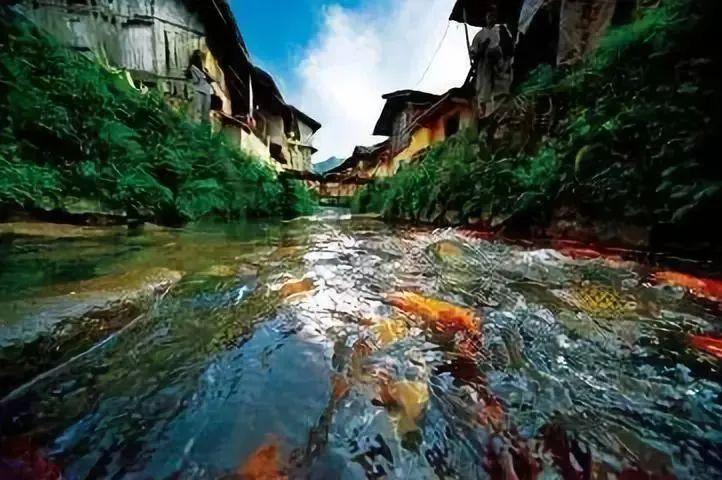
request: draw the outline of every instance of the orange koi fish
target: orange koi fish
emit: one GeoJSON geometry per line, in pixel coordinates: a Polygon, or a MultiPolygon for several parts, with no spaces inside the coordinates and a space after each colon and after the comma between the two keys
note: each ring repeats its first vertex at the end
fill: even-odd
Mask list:
{"type": "Polygon", "coordinates": [[[689,340],[691,345],[695,348],[711,355],[719,359],[722,359],[722,339],[706,336],[690,335],[689,340]]]}
{"type": "Polygon", "coordinates": [[[291,280],[283,284],[279,291],[281,298],[287,299],[293,296],[311,291],[315,286],[312,280],[306,278],[299,280],[291,280]]]}
{"type": "Polygon", "coordinates": [[[713,301],[718,302],[722,302],[722,281],[714,279],[704,278],[699,278],[691,275],[678,272],[668,271],[663,271],[652,275],[652,279],[658,283],[681,287],[690,291],[693,295],[713,301]]]}
{"type": "Polygon", "coordinates": [[[392,415],[399,433],[404,434],[418,429],[418,422],[425,412],[429,401],[429,389],[426,382],[410,381],[403,380],[390,383],[383,382],[379,388],[379,398],[383,404],[389,407],[395,407],[395,411],[392,415]]]}
{"type": "Polygon", "coordinates": [[[238,477],[242,480],[285,480],[288,478],[281,470],[280,450],[278,445],[274,443],[270,443],[260,447],[252,453],[244,465],[239,468],[238,473],[238,477]]]}
{"type": "Polygon", "coordinates": [[[401,292],[388,295],[387,300],[391,305],[406,313],[416,315],[425,321],[429,327],[438,333],[453,335],[458,332],[477,335],[479,331],[480,320],[472,310],[454,305],[448,302],[427,298],[412,292],[401,292]]]}

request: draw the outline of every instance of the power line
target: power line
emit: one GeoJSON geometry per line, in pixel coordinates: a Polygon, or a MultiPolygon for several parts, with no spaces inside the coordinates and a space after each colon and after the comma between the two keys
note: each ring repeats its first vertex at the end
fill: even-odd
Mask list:
{"type": "Polygon", "coordinates": [[[432,57],[419,80],[416,84],[414,88],[417,88],[419,85],[425,78],[441,48],[447,36],[451,22],[452,21],[448,21],[443,35],[437,46],[435,51],[432,57]]]}

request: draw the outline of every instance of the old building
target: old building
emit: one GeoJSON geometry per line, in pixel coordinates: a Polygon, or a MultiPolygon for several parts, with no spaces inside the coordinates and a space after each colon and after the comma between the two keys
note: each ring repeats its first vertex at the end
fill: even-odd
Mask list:
{"type": "Polygon", "coordinates": [[[285,102],[271,76],[253,65],[235,19],[227,2],[221,0],[15,0],[25,15],[71,48],[90,54],[109,66],[127,70],[136,86],[156,87],[166,95],[170,103],[182,104],[192,99],[194,93],[187,77],[190,59],[195,51],[201,51],[203,67],[212,80],[211,119],[215,129],[222,131],[242,148],[257,156],[278,170],[290,168],[309,168],[312,150],[311,137],[321,125],[285,102]]]}
{"type": "Polygon", "coordinates": [[[454,88],[442,95],[435,95],[424,92],[406,90],[387,94],[382,97],[387,100],[374,131],[375,135],[389,136],[386,158],[380,164],[374,176],[380,177],[393,175],[404,162],[409,162],[417,158],[431,146],[442,141],[461,130],[475,126],[475,115],[467,88],[454,88]]]}
{"type": "Polygon", "coordinates": [[[415,118],[437,100],[437,96],[429,93],[411,90],[402,90],[381,95],[386,102],[373,131],[373,135],[389,137],[390,156],[394,157],[408,146],[411,132],[409,128],[415,118]]]}

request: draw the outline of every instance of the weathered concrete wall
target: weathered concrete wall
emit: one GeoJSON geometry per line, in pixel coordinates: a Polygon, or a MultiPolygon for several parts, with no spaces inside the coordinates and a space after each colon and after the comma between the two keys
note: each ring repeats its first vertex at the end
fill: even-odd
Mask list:
{"type": "Polygon", "coordinates": [[[374,172],[376,178],[386,178],[394,175],[398,169],[399,165],[399,162],[394,162],[394,158],[388,156],[380,161],[374,172]]]}
{"type": "Polygon", "coordinates": [[[269,145],[256,135],[248,131],[238,123],[229,121],[228,117],[224,118],[217,115],[213,111],[212,115],[214,130],[223,133],[227,140],[233,145],[263,162],[277,172],[281,170],[281,165],[270,156],[269,145]]]}
{"type": "Polygon", "coordinates": [[[289,168],[294,170],[305,171],[311,171],[311,161],[312,149],[310,146],[293,141],[288,141],[288,151],[290,156],[289,163],[289,168]]]}
{"type": "Polygon", "coordinates": [[[241,135],[240,147],[245,151],[255,156],[261,160],[276,171],[280,170],[281,165],[271,158],[268,145],[255,135],[251,133],[247,133],[242,131],[240,137],[241,135]]]}

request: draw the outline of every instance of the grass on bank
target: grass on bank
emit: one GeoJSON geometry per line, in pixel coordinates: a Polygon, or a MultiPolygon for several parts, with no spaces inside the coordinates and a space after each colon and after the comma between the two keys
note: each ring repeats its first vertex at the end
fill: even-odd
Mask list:
{"type": "Polygon", "coordinates": [[[722,168],[720,164],[720,100],[719,49],[715,34],[720,6],[717,0],[662,0],[660,7],[647,10],[633,23],[610,30],[593,56],[579,66],[565,71],[540,66],[516,92],[509,104],[519,122],[506,128],[492,120],[478,137],[475,132],[463,132],[432,148],[420,162],[405,166],[392,178],[377,181],[358,193],[353,203],[356,211],[378,211],[390,217],[436,221],[479,219],[488,225],[547,225],[557,209],[567,206],[590,218],[645,225],[666,224],[703,230],[722,202],[722,168]],[[543,132],[529,128],[525,120],[537,110],[548,110],[549,101],[555,108],[550,130],[543,132]]]}
{"type": "Polygon", "coordinates": [[[158,92],[142,94],[130,86],[121,75],[114,74],[63,46],[31,25],[1,9],[0,14],[0,209],[21,209],[66,210],[77,204],[94,205],[101,210],[126,212],[129,217],[174,224],[211,216],[229,219],[299,214],[312,209],[313,199],[302,184],[290,182],[284,187],[270,168],[226,141],[221,135],[213,134],[207,126],[191,122],[168,106],[158,92]]]}

